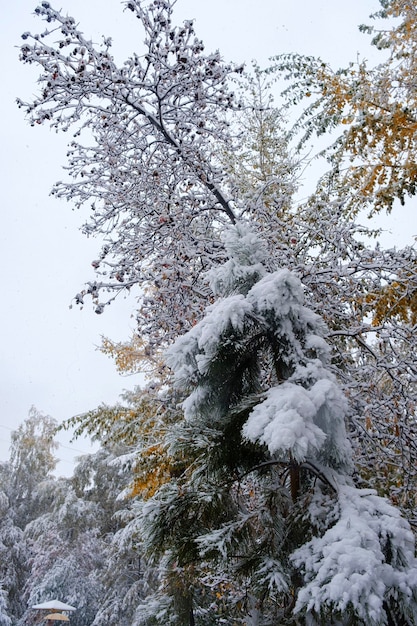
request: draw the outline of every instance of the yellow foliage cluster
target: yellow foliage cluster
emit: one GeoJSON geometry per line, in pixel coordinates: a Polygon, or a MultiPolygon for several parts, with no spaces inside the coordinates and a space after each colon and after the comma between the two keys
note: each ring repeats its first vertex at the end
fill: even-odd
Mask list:
{"type": "Polygon", "coordinates": [[[140,455],[140,458],[135,465],[131,496],[134,497],[138,495],[145,500],[152,497],[162,485],[170,481],[172,476],[172,462],[165,449],[161,444],[154,444],[143,450],[140,455]]]}
{"type": "Polygon", "coordinates": [[[108,356],[114,359],[117,368],[119,372],[132,374],[143,373],[149,378],[159,377],[163,369],[163,362],[161,357],[158,353],[156,354],[149,349],[148,343],[136,334],[127,342],[115,342],[108,338],[104,337],[102,339],[101,351],[108,356]]]}
{"type": "Polygon", "coordinates": [[[176,462],[170,455],[163,443],[165,432],[169,422],[165,405],[159,401],[158,397],[149,395],[146,391],[142,391],[142,395],[136,407],[131,412],[134,417],[134,433],[137,439],[136,446],[137,453],[133,468],[133,477],[131,489],[131,497],[139,495],[145,500],[153,496],[162,485],[170,481],[176,466],[176,462]]]}
{"type": "Polygon", "coordinates": [[[386,56],[379,65],[370,68],[366,61],[351,63],[348,68],[335,71],[327,64],[315,59],[296,57],[292,61],[279,64],[280,70],[285,69],[294,80],[287,92],[298,103],[308,96],[309,104],[296,128],[304,128],[305,134],[302,144],[314,132],[321,135],[340,126],[342,133],[325,153],[332,165],[329,178],[335,190],[349,196],[345,206],[353,215],[368,205],[371,214],[383,210],[390,211],[396,199],[404,204],[406,196],[414,196],[417,190],[417,93],[415,78],[417,74],[417,4],[401,0],[390,0],[383,10],[372,17],[383,22],[376,28],[366,26],[360,28],[373,35],[373,44],[386,56]]]}
{"type": "Polygon", "coordinates": [[[177,471],[178,461],[171,458],[167,450],[162,444],[166,429],[172,420],[178,418],[177,414],[170,415],[167,407],[163,401],[159,398],[157,385],[151,389],[140,389],[129,395],[127,406],[121,405],[110,407],[103,405],[92,411],[73,417],[66,421],[62,427],[74,429],[75,437],[86,434],[100,441],[102,445],[120,446],[133,452],[132,463],[133,478],[131,488],[131,496],[139,495],[145,499],[151,497],[161,486],[171,479],[173,471],[177,471]]]}
{"type": "Polygon", "coordinates": [[[408,323],[414,326],[417,322],[417,272],[409,272],[398,277],[389,284],[383,287],[377,292],[370,293],[366,295],[366,302],[372,305],[373,313],[373,318],[372,322],[374,326],[378,326],[391,319],[396,319],[401,322],[408,323]]]}
{"type": "Polygon", "coordinates": [[[172,478],[173,462],[162,443],[164,432],[166,426],[163,415],[164,411],[155,393],[166,380],[166,376],[162,358],[159,353],[151,352],[146,342],[139,335],[134,335],[129,342],[114,342],[107,338],[103,338],[101,349],[103,353],[113,358],[119,372],[132,374],[139,373],[145,374],[147,378],[152,379],[154,396],[144,390],[135,401],[134,408],[116,410],[113,415],[113,419],[118,422],[117,431],[121,441],[128,445],[135,445],[138,451],[137,457],[133,467],[133,478],[131,490],[131,497],[139,496],[144,499],[152,497],[160,487],[172,478]],[[120,427],[124,422],[125,428],[120,427]]]}

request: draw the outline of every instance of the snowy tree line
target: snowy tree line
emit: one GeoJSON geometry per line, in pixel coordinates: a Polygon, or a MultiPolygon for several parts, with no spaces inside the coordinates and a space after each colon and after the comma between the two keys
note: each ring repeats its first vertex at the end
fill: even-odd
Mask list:
{"type": "Polygon", "coordinates": [[[123,533],[131,514],[129,505],[118,497],[131,479],[122,462],[118,463],[123,449],[102,448],[95,454],[79,458],[71,478],[56,478],[53,473],[57,460],[54,455],[57,423],[51,418],[32,409],[27,419],[13,434],[9,461],[0,465],[0,497],[1,507],[0,530],[0,581],[1,589],[0,624],[38,624],[39,616],[31,607],[47,599],[63,598],[78,608],[70,620],[75,624],[109,623],[130,624],[129,615],[141,596],[143,581],[141,569],[141,553],[134,544],[134,538],[123,533]]]}
{"type": "MultiPolygon", "coordinates": [[[[225,64],[219,53],[207,54],[190,21],[174,26],[174,1],[124,2],[137,20],[146,49],[119,66],[112,55],[110,38],[100,47],[85,38],[75,21],[44,2],[35,11],[47,24],[40,34],[23,33],[21,60],[41,67],[40,94],[31,102],[21,103],[33,125],[47,123],[58,131],[71,131],[66,177],[52,192],[84,212],[84,233],[100,237],[103,246],[92,264],[98,276],[74,297],[81,307],[90,299],[99,314],[121,293],[131,293],[137,302],[137,331],[129,345],[105,344],[123,368],[149,372],[149,386],[126,395],[118,407],[103,407],[68,422],[101,441],[105,451],[123,449],[122,457],[102,466],[125,469],[118,484],[93,505],[109,507],[98,536],[88,525],[90,505],[74,500],[74,509],[85,506],[85,533],[75,525],[71,534],[74,549],[101,539],[106,524],[121,524],[106,548],[81,551],[107,562],[114,558],[121,579],[103,592],[100,563],[84,563],[106,601],[91,623],[170,624],[416,624],[417,574],[414,550],[416,456],[415,451],[416,249],[384,249],[374,241],[371,227],[357,223],[361,207],[376,212],[414,195],[415,90],[410,82],[415,56],[415,8],[401,0],[383,1],[376,20],[398,19],[378,30],[373,43],[391,54],[373,71],[364,63],[336,72],[319,60],[294,56],[277,58],[267,70],[225,64]],[[305,142],[330,131],[339,135],[323,155],[329,165],[314,190],[303,202],[300,173],[305,164],[305,142]],[[124,577],[131,549],[143,558],[144,567],[127,588],[124,577]],[[269,97],[273,82],[284,75],[290,82],[281,109],[269,97]],[[310,102],[293,128],[286,126],[285,108],[303,105],[305,97],[310,102]],[[116,613],[113,594],[119,583],[126,592],[126,604],[116,613]],[[129,504],[119,510],[120,494],[130,495],[129,504]]],[[[32,547],[46,541],[41,520],[56,523],[72,506],[32,519],[21,517],[20,530],[31,535],[32,547]]],[[[47,567],[34,558],[32,567],[47,567]]]]}

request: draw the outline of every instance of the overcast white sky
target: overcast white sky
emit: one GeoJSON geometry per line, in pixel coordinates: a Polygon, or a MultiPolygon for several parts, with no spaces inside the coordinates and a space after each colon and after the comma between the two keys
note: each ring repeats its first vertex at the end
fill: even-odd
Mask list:
{"type": "MultiPolygon", "coordinates": [[[[32,15],[37,4],[35,0],[20,0],[9,3],[1,19],[0,56],[2,62],[1,135],[1,169],[2,207],[0,239],[0,265],[2,276],[0,391],[0,461],[8,459],[9,433],[25,419],[31,405],[61,421],[73,415],[95,407],[102,402],[115,403],[120,392],[140,382],[136,377],[119,377],[112,362],[96,350],[102,334],[118,340],[128,338],[134,325],[130,317],[135,305],[133,299],[116,303],[99,317],[90,310],[69,309],[72,297],[93,274],[90,264],[95,257],[100,242],[88,240],[78,231],[84,217],[71,209],[70,205],[50,198],[48,194],[53,183],[62,177],[60,168],[65,162],[66,136],[59,136],[43,127],[30,128],[15,104],[16,95],[24,98],[36,91],[37,69],[22,65],[17,59],[21,33],[28,30],[39,32],[43,27],[32,15]]],[[[177,21],[195,17],[197,35],[204,40],[207,50],[220,49],[225,59],[240,62],[255,59],[263,66],[272,55],[288,52],[297,52],[319,56],[337,66],[344,65],[360,52],[368,58],[375,55],[370,49],[368,38],[358,32],[357,25],[368,20],[368,15],[380,7],[377,0],[275,0],[177,0],[176,11],[177,21]]],[[[99,41],[102,34],[114,37],[114,51],[125,57],[141,45],[140,25],[130,12],[123,13],[120,0],[52,0],[51,4],[74,16],[87,36],[99,41]]],[[[71,443],[61,435],[62,446],[58,453],[63,462],[60,466],[61,473],[70,473],[73,455],[89,449],[88,442],[71,443]]],[[[394,228],[393,245],[399,242],[394,228]]]]}

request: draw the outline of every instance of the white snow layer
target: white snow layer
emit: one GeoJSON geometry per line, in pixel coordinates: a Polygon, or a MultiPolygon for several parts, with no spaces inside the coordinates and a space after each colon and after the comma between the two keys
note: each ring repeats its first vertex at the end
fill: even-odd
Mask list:
{"type": "Polygon", "coordinates": [[[407,605],[417,590],[417,565],[414,555],[414,537],[407,522],[401,518],[399,511],[372,490],[359,489],[345,484],[338,485],[339,520],[321,536],[314,538],[293,553],[291,559],[295,566],[304,570],[306,583],[299,593],[295,609],[320,612],[326,605],[342,612],[353,607],[361,619],[370,626],[380,626],[386,622],[383,604],[385,597],[393,596],[407,605]]]}
{"type": "MultiPolygon", "coordinates": [[[[243,435],[252,442],[258,442],[267,446],[271,455],[278,453],[286,456],[290,452],[294,459],[301,462],[318,451],[322,446],[327,436],[319,427],[314,424],[314,419],[317,413],[320,400],[315,392],[317,383],[309,390],[289,382],[286,382],[269,390],[266,395],[266,399],[255,407],[243,427],[243,435]]],[[[325,396],[321,399],[325,402],[325,396]]]]}
{"type": "Polygon", "coordinates": [[[224,243],[226,252],[229,258],[234,260],[242,265],[256,265],[265,261],[267,257],[267,248],[266,244],[259,235],[253,232],[250,225],[239,221],[238,223],[228,228],[223,232],[222,239],[224,243]]]}
{"type": "Polygon", "coordinates": [[[326,328],[322,318],[308,308],[304,306],[304,289],[302,284],[298,277],[288,269],[285,268],[266,275],[257,282],[251,289],[247,297],[258,313],[265,314],[274,313],[277,319],[284,321],[288,319],[288,323],[295,323],[313,333],[313,329],[321,335],[325,332],[326,328]]]}
{"type": "Polygon", "coordinates": [[[238,287],[255,282],[265,275],[266,270],[263,264],[267,256],[267,251],[264,242],[244,224],[240,223],[230,228],[226,229],[222,237],[229,260],[220,266],[208,271],[205,275],[213,292],[217,296],[226,296],[233,292],[238,287]]]}
{"type": "Polygon", "coordinates": [[[268,392],[265,400],[253,410],[242,432],[246,438],[266,445],[271,453],[291,454],[298,461],[303,461],[309,456],[315,456],[328,438],[323,451],[325,457],[331,458],[337,465],[348,462],[350,452],[344,427],[344,419],[346,408],[344,397],[331,375],[322,364],[327,361],[329,350],[327,344],[319,335],[324,326],[320,318],[303,305],[303,288],[299,279],[286,268],[265,276],[252,287],[247,295],[237,294],[218,300],[215,304],[208,307],[205,317],[185,335],[179,338],[167,353],[167,364],[174,370],[176,384],[186,387],[200,383],[183,403],[184,414],[188,421],[199,408],[209,391],[201,385],[201,378],[218,352],[219,347],[231,331],[244,334],[245,326],[250,319],[262,319],[265,315],[265,324],[271,323],[267,316],[272,315],[277,332],[292,343],[294,352],[305,364],[297,366],[291,379],[268,392]],[[306,341],[304,349],[294,335],[297,326],[306,341]],[[306,351],[315,353],[319,358],[306,358],[306,351]]]}
{"type": "Polygon", "coordinates": [[[221,300],[208,307],[204,318],[186,334],[180,337],[166,353],[166,363],[174,370],[176,383],[182,385],[195,380],[195,374],[204,374],[207,366],[217,352],[222,336],[231,329],[242,332],[245,319],[253,313],[253,307],[241,293],[221,300]]]}
{"type": "MultiPolygon", "coordinates": [[[[287,269],[282,269],[265,276],[253,286],[248,295],[248,299],[252,302],[258,311],[263,313],[273,311],[277,317],[281,318],[286,317],[292,313],[299,313],[304,297],[303,287],[299,279],[287,269]]],[[[314,313],[310,313],[315,317],[314,313]]]]}
{"type": "Polygon", "coordinates": [[[314,338],[312,344],[324,351],[324,339],[319,345],[319,339],[313,331],[322,330],[324,325],[318,316],[302,305],[304,297],[302,283],[289,270],[284,269],[265,276],[252,287],[247,295],[237,294],[221,299],[207,308],[205,317],[185,335],[179,338],[166,353],[167,364],[174,370],[177,382],[182,383],[192,380],[195,373],[204,373],[207,361],[215,355],[223,335],[231,329],[242,332],[245,320],[254,315],[270,313],[280,320],[282,334],[294,339],[293,325],[294,321],[304,328],[309,327],[314,338]]]}

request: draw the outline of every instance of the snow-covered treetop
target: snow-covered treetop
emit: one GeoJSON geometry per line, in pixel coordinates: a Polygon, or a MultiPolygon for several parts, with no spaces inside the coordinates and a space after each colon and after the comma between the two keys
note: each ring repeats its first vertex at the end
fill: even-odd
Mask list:
{"type": "Polygon", "coordinates": [[[222,238],[228,260],[221,265],[208,271],[206,275],[212,292],[217,296],[226,296],[235,291],[246,293],[258,279],[265,274],[265,263],[267,256],[267,249],[265,243],[243,222],[239,220],[233,228],[229,227],[223,231],[222,238]]]}

